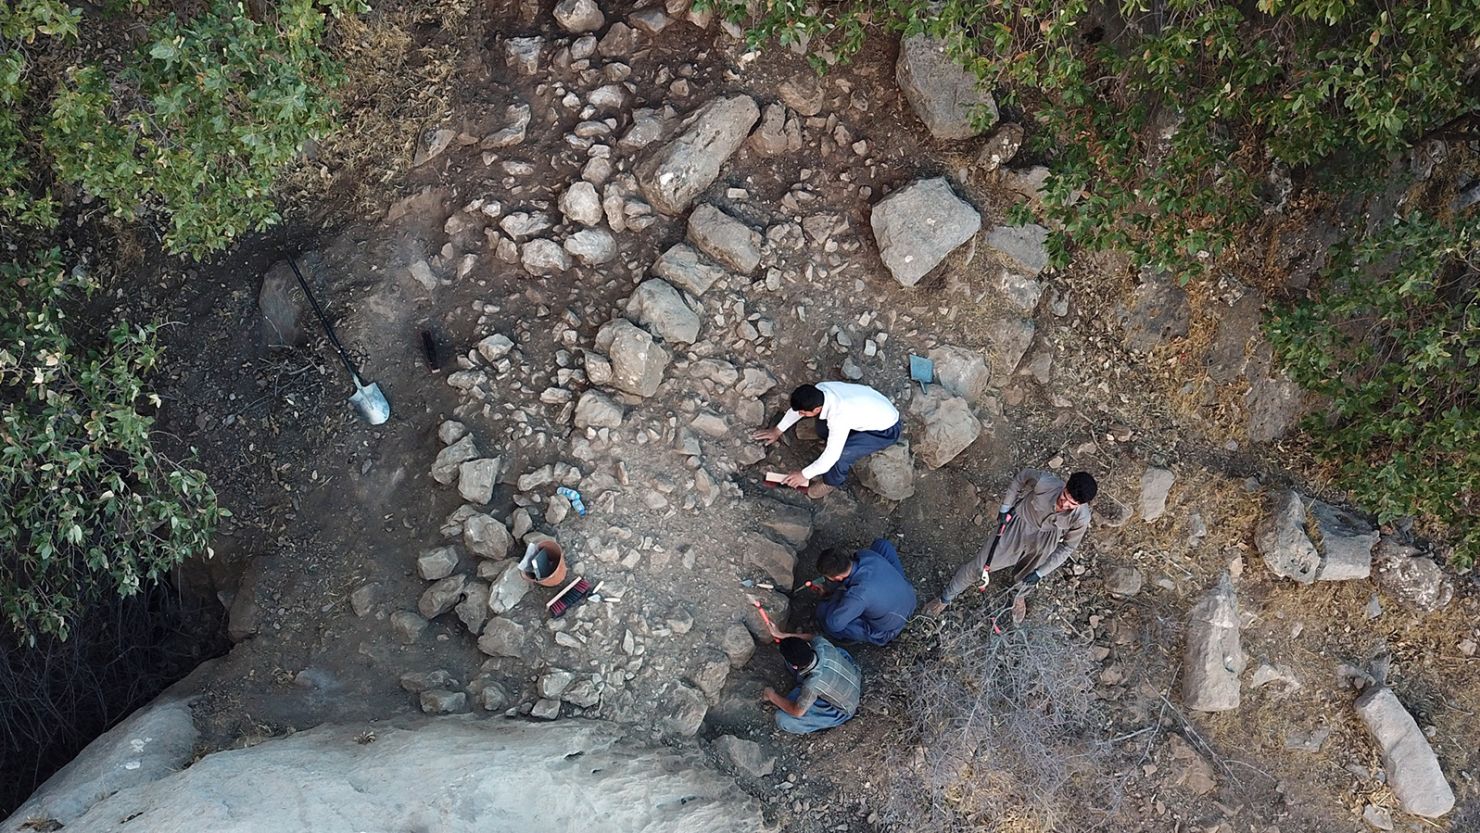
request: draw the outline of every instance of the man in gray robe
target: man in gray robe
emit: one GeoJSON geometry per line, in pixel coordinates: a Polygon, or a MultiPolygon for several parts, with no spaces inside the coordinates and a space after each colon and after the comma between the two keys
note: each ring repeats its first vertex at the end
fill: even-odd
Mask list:
{"type": "Polygon", "coordinates": [[[1020,623],[1026,616],[1025,592],[1041,579],[1063,564],[1082,541],[1088,530],[1091,516],[1089,503],[1097,493],[1097,483],[1087,472],[1075,472],[1066,482],[1049,472],[1025,468],[1013,479],[1000,508],[996,527],[1003,530],[994,552],[990,539],[973,559],[959,568],[939,597],[926,604],[924,611],[927,615],[939,615],[962,591],[993,574],[1005,575],[1016,590],[1012,608],[1013,623],[1020,623]]]}

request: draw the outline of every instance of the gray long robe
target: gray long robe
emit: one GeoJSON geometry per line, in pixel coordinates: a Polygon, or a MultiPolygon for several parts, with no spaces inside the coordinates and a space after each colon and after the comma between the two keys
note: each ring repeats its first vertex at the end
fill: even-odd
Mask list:
{"type": "MultiPolygon", "coordinates": [[[[1091,510],[1086,503],[1066,512],[1055,512],[1056,501],[1065,486],[1065,482],[1050,472],[1024,468],[1012,481],[1002,504],[1012,506],[1013,519],[1004,532],[992,558],[991,571],[998,571],[1016,567],[1015,575],[1019,578],[1035,571],[1042,577],[1057,569],[1081,543],[1090,526],[1091,510]]],[[[973,559],[959,567],[940,597],[947,603],[980,579],[991,547],[990,538],[973,559]]]]}

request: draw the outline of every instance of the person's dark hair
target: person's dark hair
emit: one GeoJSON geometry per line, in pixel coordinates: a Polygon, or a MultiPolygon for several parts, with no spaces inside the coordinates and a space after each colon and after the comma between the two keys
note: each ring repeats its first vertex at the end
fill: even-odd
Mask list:
{"type": "Polygon", "coordinates": [[[853,559],[845,551],[834,548],[829,548],[822,551],[817,558],[817,568],[824,576],[831,577],[838,576],[848,572],[853,559]]]}
{"type": "Polygon", "coordinates": [[[1091,502],[1099,490],[1096,481],[1089,473],[1081,471],[1072,474],[1069,478],[1066,485],[1069,496],[1080,504],[1091,502]]]}
{"type": "Polygon", "coordinates": [[[822,407],[825,402],[823,392],[813,384],[805,384],[798,387],[790,394],[790,409],[797,411],[806,411],[822,407]]]}
{"type": "Polygon", "coordinates": [[[798,637],[786,637],[779,642],[779,649],[785,662],[794,670],[799,672],[811,666],[815,659],[816,654],[809,642],[798,637]]]}

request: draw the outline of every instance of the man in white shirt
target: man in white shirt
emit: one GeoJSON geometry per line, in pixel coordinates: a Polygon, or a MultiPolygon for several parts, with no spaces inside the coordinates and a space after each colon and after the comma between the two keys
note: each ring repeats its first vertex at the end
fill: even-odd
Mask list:
{"type": "Polygon", "coordinates": [[[821,382],[816,385],[806,384],[795,389],[790,396],[790,408],[775,427],[755,431],[752,438],[771,444],[777,442],[785,431],[805,417],[816,417],[817,433],[827,444],[818,459],[802,470],[789,473],[782,483],[797,488],[807,487],[808,497],[822,499],[844,483],[853,465],[863,457],[894,445],[899,440],[902,428],[898,410],[886,397],[868,386],[841,382],[821,382]]]}

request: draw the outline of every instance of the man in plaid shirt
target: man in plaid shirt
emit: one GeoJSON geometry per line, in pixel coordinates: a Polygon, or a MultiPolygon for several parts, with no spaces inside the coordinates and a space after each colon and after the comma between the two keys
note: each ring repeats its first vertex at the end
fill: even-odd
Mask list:
{"type": "Polygon", "coordinates": [[[784,659],[798,684],[785,698],[770,687],[764,688],[763,699],[779,709],[776,718],[777,726],[788,733],[805,734],[839,726],[853,717],[857,710],[861,696],[861,671],[849,653],[820,635],[778,632],[773,627],[772,636],[779,640],[779,648],[784,659]]]}

